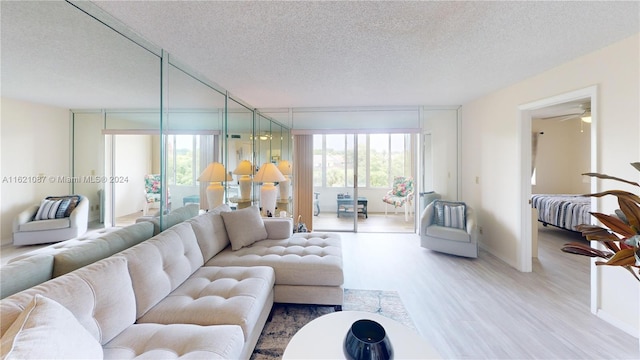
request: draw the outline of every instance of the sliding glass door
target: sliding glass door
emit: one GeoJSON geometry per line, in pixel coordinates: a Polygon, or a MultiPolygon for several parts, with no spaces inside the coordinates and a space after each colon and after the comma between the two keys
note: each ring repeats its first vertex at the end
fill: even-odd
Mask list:
{"type": "Polygon", "coordinates": [[[316,202],[314,211],[314,215],[318,217],[314,219],[314,230],[335,231],[357,231],[358,221],[358,216],[366,215],[363,207],[358,212],[358,191],[357,184],[358,170],[357,163],[357,134],[328,134],[326,135],[314,135],[314,194],[316,202]]]}
{"type": "Polygon", "coordinates": [[[314,230],[331,231],[387,232],[411,232],[415,230],[414,214],[415,204],[414,174],[415,135],[405,134],[375,133],[371,134],[322,134],[314,135],[314,194],[316,198],[314,206],[314,230]],[[408,193],[406,197],[395,202],[387,203],[383,200],[389,192],[396,194],[392,189],[398,178],[406,179],[402,189],[408,193]]]}

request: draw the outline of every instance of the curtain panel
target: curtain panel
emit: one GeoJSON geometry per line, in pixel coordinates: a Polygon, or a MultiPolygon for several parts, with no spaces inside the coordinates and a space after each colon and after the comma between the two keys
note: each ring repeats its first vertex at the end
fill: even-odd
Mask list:
{"type": "Polygon", "coordinates": [[[313,228],[313,140],[313,135],[294,135],[293,154],[293,174],[294,178],[293,185],[293,204],[294,226],[300,218],[306,224],[309,231],[313,228]]]}

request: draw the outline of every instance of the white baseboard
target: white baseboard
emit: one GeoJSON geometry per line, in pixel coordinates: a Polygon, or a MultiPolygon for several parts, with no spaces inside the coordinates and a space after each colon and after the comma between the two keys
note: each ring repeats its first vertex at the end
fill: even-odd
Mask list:
{"type": "Polygon", "coordinates": [[[634,327],[626,323],[622,322],[601,309],[599,309],[596,314],[598,317],[612,325],[634,337],[639,339],[639,348],[640,346],[640,329],[634,327]]]}

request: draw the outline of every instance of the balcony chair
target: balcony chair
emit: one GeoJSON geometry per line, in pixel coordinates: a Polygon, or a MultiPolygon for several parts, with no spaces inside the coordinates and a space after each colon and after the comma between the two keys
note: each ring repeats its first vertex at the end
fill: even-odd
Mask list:
{"type": "Polygon", "coordinates": [[[466,257],[477,258],[478,254],[478,230],[475,212],[471,207],[462,202],[452,202],[440,200],[436,200],[426,206],[421,216],[420,229],[421,246],[436,251],[466,257]]]}
{"type": "Polygon", "coordinates": [[[392,189],[384,196],[382,200],[385,204],[385,217],[388,212],[388,205],[393,205],[397,215],[397,209],[404,206],[405,214],[405,221],[408,221],[409,217],[413,212],[413,198],[414,196],[413,177],[395,176],[392,189]]]}
{"type": "MultiPolygon", "coordinates": [[[[149,209],[156,208],[160,209],[161,195],[162,191],[161,184],[161,178],[160,174],[149,174],[145,176],[145,190],[144,188],[145,196],[145,202],[143,211],[143,215],[148,215],[149,209]]],[[[167,208],[164,210],[169,210],[171,202],[169,191],[167,191],[167,208]]]]}

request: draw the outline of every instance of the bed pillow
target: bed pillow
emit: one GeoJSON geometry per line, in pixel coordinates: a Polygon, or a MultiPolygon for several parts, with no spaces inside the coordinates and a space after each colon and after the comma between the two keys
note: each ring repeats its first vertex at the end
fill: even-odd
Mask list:
{"type": "Polygon", "coordinates": [[[3,359],[103,359],[103,349],[96,339],[82,326],[68,309],[53,300],[37,294],[0,339],[3,359]]]}
{"type": "Polygon", "coordinates": [[[220,212],[231,243],[232,250],[238,250],[243,247],[253,244],[254,242],[266,239],[268,235],[258,207],[254,205],[237,211],[220,212]]]}
{"type": "Polygon", "coordinates": [[[465,230],[466,226],[466,204],[462,202],[454,202],[438,200],[434,201],[435,216],[434,223],[440,226],[456,228],[465,230]]]}

